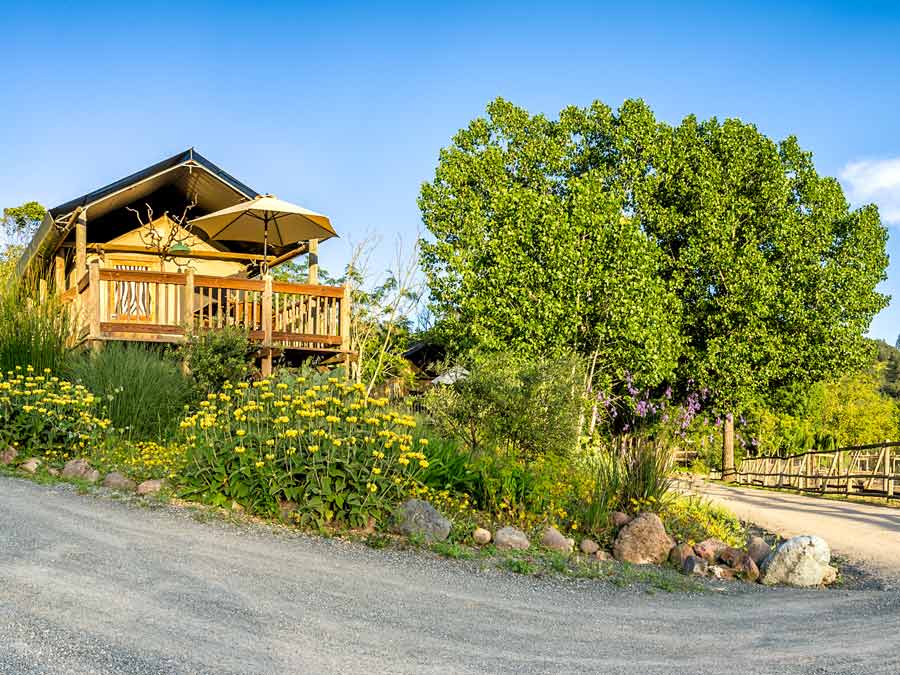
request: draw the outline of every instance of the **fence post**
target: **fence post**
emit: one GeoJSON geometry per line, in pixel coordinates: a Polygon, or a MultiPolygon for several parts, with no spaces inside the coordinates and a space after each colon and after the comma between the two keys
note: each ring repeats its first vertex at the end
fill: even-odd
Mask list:
{"type": "Polygon", "coordinates": [[[884,448],[885,474],[887,476],[885,490],[888,498],[893,497],[895,484],[894,479],[894,475],[893,454],[891,445],[884,448]]]}
{"type": "Polygon", "coordinates": [[[262,375],[266,377],[270,376],[272,372],[272,306],[273,296],[271,275],[267,272],[264,278],[264,287],[262,299],[262,321],[264,336],[262,354],[262,375]]]}
{"type": "Polygon", "coordinates": [[[181,322],[188,334],[193,331],[194,299],[195,293],[194,270],[189,268],[185,271],[185,283],[183,289],[181,322]]]}

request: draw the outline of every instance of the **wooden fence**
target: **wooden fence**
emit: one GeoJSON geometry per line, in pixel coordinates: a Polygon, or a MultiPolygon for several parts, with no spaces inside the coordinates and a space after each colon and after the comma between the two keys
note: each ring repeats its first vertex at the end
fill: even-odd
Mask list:
{"type": "Polygon", "coordinates": [[[746,458],[739,464],[734,481],[739,484],[789,489],[820,494],[857,495],[877,496],[891,499],[900,497],[900,442],[887,442],[879,444],[847,447],[829,451],[812,451],[785,457],[768,457],[746,458]]]}

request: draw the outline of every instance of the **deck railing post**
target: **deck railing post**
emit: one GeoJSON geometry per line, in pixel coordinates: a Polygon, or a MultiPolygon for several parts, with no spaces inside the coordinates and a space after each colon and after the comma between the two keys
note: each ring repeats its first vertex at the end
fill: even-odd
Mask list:
{"type": "Polygon", "coordinates": [[[268,377],[272,372],[272,320],[273,304],[272,277],[268,272],[264,277],[264,288],[262,298],[262,324],[264,335],[262,354],[262,372],[263,376],[268,377]]]}
{"type": "Polygon", "coordinates": [[[193,269],[188,268],[185,273],[185,283],[183,289],[181,322],[184,327],[188,335],[193,331],[194,323],[194,308],[195,290],[194,273],[193,269]]]}
{"type": "Polygon", "coordinates": [[[55,294],[58,295],[62,294],[66,289],[65,260],[62,255],[57,254],[54,258],[54,280],[55,294]]]}
{"type": "Polygon", "coordinates": [[[351,378],[351,360],[350,356],[351,346],[351,334],[350,330],[351,316],[351,298],[352,292],[350,282],[348,279],[344,284],[340,305],[340,310],[339,323],[341,342],[341,351],[342,351],[346,368],[345,376],[349,379],[351,378]]]}
{"type": "Polygon", "coordinates": [[[102,346],[99,339],[100,335],[101,316],[100,315],[101,304],[100,299],[101,292],[100,269],[100,262],[96,259],[91,261],[89,268],[89,277],[87,291],[87,297],[86,308],[88,324],[88,337],[92,348],[96,350],[102,346]]]}

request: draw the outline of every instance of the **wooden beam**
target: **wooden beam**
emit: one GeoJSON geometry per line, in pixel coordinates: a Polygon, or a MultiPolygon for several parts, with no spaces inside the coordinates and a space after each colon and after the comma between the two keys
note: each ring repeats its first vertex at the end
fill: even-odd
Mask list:
{"type": "Polygon", "coordinates": [[[87,214],[85,210],[82,210],[77,214],[75,228],[76,240],[75,244],[76,254],[76,277],[80,278],[87,270],[86,259],[87,236],[86,229],[87,214]]]}
{"type": "MultiPolygon", "coordinates": [[[[178,258],[229,261],[246,261],[257,262],[269,259],[270,265],[277,259],[273,256],[265,256],[256,254],[218,251],[207,251],[193,250],[187,253],[171,256],[178,258]]],[[[92,243],[85,245],[87,249],[100,253],[120,253],[149,255],[158,257],[155,251],[147,247],[121,244],[92,243]]],[[[73,245],[69,243],[63,245],[63,248],[69,248],[73,245]]]]}
{"type": "Polygon", "coordinates": [[[54,257],[54,279],[55,293],[60,296],[66,289],[65,264],[65,260],[63,256],[57,254],[54,257]]]}
{"type": "Polygon", "coordinates": [[[311,285],[317,285],[319,277],[318,241],[317,239],[313,239],[308,242],[309,259],[308,272],[308,283],[311,285]]]}
{"type": "Polygon", "coordinates": [[[276,258],[269,263],[270,267],[274,267],[290,260],[309,251],[309,247],[306,243],[292,250],[287,252],[276,258]]]}

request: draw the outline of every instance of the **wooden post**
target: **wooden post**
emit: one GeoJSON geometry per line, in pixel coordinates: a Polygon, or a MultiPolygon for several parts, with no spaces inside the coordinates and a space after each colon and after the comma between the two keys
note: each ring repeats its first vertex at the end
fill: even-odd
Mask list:
{"type": "Polygon", "coordinates": [[[89,271],[89,282],[87,290],[87,298],[86,309],[89,329],[88,334],[89,339],[92,349],[98,350],[103,346],[99,339],[100,335],[100,264],[98,260],[92,260],[89,271]]]}
{"type": "Polygon", "coordinates": [[[893,455],[891,445],[884,448],[884,459],[885,465],[884,470],[886,477],[887,475],[885,490],[888,497],[893,497],[895,487],[894,474],[893,455]]]}
{"type": "Polygon", "coordinates": [[[181,322],[187,333],[192,332],[194,323],[193,319],[194,313],[195,286],[193,269],[188,268],[185,273],[185,284],[183,289],[181,322]]]}
{"type": "Polygon", "coordinates": [[[54,258],[54,279],[55,293],[58,295],[62,294],[66,289],[65,260],[62,255],[57,254],[54,258]]]}
{"type": "Polygon", "coordinates": [[[272,277],[268,272],[264,277],[264,288],[262,298],[262,324],[264,335],[262,355],[262,374],[265,378],[272,374],[272,302],[273,298],[272,287],[272,277]]]}
{"type": "Polygon", "coordinates": [[[351,359],[350,355],[351,347],[351,301],[352,291],[349,279],[345,281],[343,289],[343,295],[341,299],[339,320],[341,341],[341,350],[343,354],[346,367],[345,377],[351,379],[351,359]]]}
{"type": "Polygon", "coordinates": [[[87,270],[86,265],[86,253],[87,243],[86,226],[87,220],[86,211],[82,210],[77,217],[75,228],[76,240],[76,262],[75,266],[76,276],[76,280],[80,280],[87,270]]]}
{"type": "Polygon", "coordinates": [[[39,299],[42,304],[45,300],[46,301],[48,293],[48,286],[46,278],[41,277],[38,283],[39,295],[39,299]]]}
{"type": "Polygon", "coordinates": [[[318,239],[313,239],[308,241],[308,284],[319,284],[319,270],[318,247],[318,239]]]}
{"type": "Polygon", "coordinates": [[[722,457],[723,479],[726,482],[733,482],[734,478],[734,422],[733,417],[730,413],[725,416],[723,424],[723,450],[722,457]]]}

